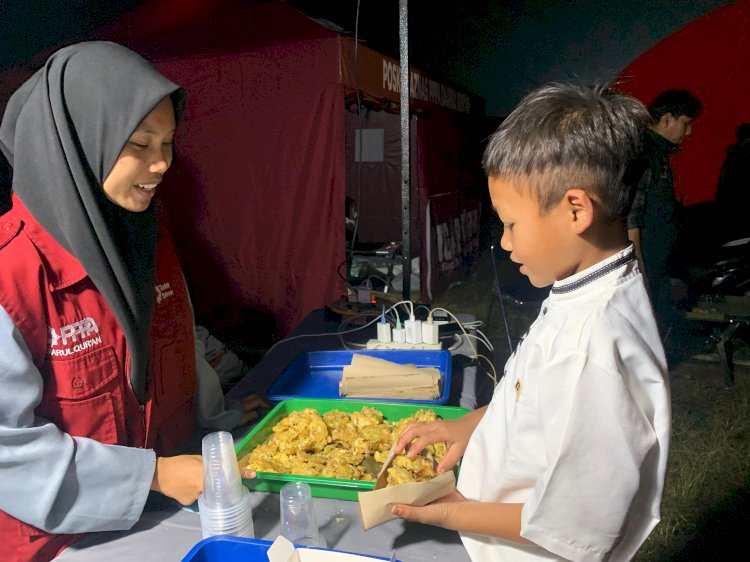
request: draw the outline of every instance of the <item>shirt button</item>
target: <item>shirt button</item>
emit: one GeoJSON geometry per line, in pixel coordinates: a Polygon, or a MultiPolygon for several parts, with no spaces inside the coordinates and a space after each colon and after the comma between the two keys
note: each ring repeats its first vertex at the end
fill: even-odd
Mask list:
{"type": "Polygon", "coordinates": [[[72,387],[76,389],[80,389],[84,386],[84,382],[79,378],[75,378],[72,382],[72,387]]]}

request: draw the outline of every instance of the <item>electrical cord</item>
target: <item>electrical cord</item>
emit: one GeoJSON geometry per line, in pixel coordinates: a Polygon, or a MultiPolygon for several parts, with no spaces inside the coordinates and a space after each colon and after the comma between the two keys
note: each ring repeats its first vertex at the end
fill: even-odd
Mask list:
{"type": "Polygon", "coordinates": [[[504,325],[508,342],[509,349],[509,353],[512,354],[514,350],[510,334],[509,326],[503,301],[503,294],[500,287],[499,281],[499,277],[495,260],[494,245],[491,245],[491,260],[493,268],[495,287],[498,294],[498,299],[500,306],[504,325]]]}
{"type": "Polygon", "coordinates": [[[347,264],[346,260],[339,265],[337,269],[337,273],[340,279],[342,279],[346,284],[348,288],[354,290],[352,291],[356,291],[356,286],[355,286],[350,282],[348,278],[341,274],[341,268],[347,264]]]}
{"type": "Polygon", "coordinates": [[[485,360],[491,371],[486,371],[487,376],[493,381],[493,385],[497,386],[497,373],[495,368],[491,361],[486,356],[479,354],[477,349],[470,337],[476,337],[468,333],[464,327],[464,325],[453,313],[446,309],[438,307],[432,309],[429,314],[429,321],[431,321],[433,312],[440,311],[444,312],[454,319],[455,321],[461,329],[466,339],[466,340],[473,352],[473,359],[477,360],[481,358],[485,360]]]}
{"type": "MultiPolygon", "coordinates": [[[[403,300],[392,305],[388,308],[379,312],[372,310],[363,312],[343,318],[336,334],[329,333],[303,334],[286,338],[275,343],[267,350],[266,355],[282,343],[306,337],[319,337],[336,335],[345,349],[349,350],[366,348],[366,344],[362,344],[346,341],[343,336],[363,330],[380,321],[381,317],[387,318],[392,314],[396,314],[397,307],[402,307],[413,316],[415,307],[413,301],[403,300]],[[372,317],[372,319],[361,326],[350,329],[342,329],[355,321],[364,317],[372,317]]],[[[493,381],[493,385],[497,385],[497,373],[493,363],[487,356],[480,354],[472,339],[482,342],[490,351],[494,349],[486,336],[477,330],[478,335],[468,333],[463,323],[450,311],[444,308],[437,307],[429,310],[428,315],[428,321],[432,321],[432,313],[439,311],[444,312],[455,321],[464,335],[454,334],[455,342],[448,350],[453,351],[457,349],[466,341],[469,345],[473,355],[472,359],[476,361],[484,360],[489,368],[485,373],[493,381]]]]}
{"type": "Polygon", "coordinates": [[[421,304],[414,309],[416,313],[416,311],[418,311],[423,308],[424,309],[426,310],[428,314],[430,313],[430,309],[427,305],[421,304]]]}

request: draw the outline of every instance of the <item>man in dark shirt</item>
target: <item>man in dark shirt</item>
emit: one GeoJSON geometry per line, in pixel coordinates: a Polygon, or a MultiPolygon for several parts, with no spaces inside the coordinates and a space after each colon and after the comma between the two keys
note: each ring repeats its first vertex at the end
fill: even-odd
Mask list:
{"type": "Polygon", "coordinates": [[[640,267],[645,277],[655,314],[664,340],[667,336],[673,319],[671,279],[678,276],[679,265],[676,258],[676,245],[681,226],[682,206],[676,199],[670,156],[679,149],[680,144],[691,134],[693,121],[700,113],[702,106],[700,101],[687,90],[669,89],[659,94],[648,108],[653,120],[645,135],[642,153],[634,167],[640,178],[628,218],[628,236],[633,243],[640,267]]]}
{"type": "Polygon", "coordinates": [[[727,149],[726,158],[721,169],[716,195],[717,213],[723,219],[718,229],[721,243],[750,236],[750,171],[750,123],[741,123],[736,130],[736,142],[727,149]]]}

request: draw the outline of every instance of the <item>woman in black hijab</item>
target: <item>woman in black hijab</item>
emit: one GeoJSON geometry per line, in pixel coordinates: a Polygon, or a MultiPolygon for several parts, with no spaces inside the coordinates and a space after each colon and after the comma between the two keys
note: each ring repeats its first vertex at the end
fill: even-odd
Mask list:
{"type": "Polygon", "coordinates": [[[0,147],[13,168],[11,209],[0,217],[0,467],[0,559],[7,561],[48,560],[87,531],[128,529],[139,519],[149,490],[156,490],[187,505],[196,500],[202,488],[202,465],[199,455],[167,456],[190,432],[196,419],[204,426],[227,430],[252,418],[261,400],[246,400],[244,408],[225,410],[219,384],[195,346],[193,317],[188,294],[169,236],[160,226],[152,199],[172,160],[173,139],[183,103],[184,91],[161,75],[143,58],[122,46],[106,42],[86,42],[61,49],[10,98],[0,128],[0,147]]]}

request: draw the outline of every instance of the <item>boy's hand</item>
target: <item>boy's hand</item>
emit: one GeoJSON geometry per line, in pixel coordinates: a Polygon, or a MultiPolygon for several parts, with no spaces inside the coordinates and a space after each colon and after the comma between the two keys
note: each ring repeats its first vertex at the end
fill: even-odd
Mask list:
{"type": "Polygon", "coordinates": [[[469,501],[456,490],[451,493],[425,506],[421,507],[402,504],[394,504],[390,510],[393,514],[404,519],[437,526],[471,534],[491,536],[528,545],[529,541],[520,535],[523,504],[497,503],[469,501]]]}
{"type": "Polygon", "coordinates": [[[446,442],[446,455],[436,468],[437,475],[439,475],[454,467],[463,455],[471,435],[484,414],[486,407],[469,413],[462,418],[454,420],[438,420],[433,422],[410,424],[401,432],[397,441],[395,450],[397,454],[407,449],[407,458],[414,459],[426,446],[439,442],[446,442]]]}
{"type": "Polygon", "coordinates": [[[395,504],[391,509],[392,513],[397,516],[404,519],[421,523],[434,525],[440,527],[451,528],[450,523],[455,520],[454,511],[458,503],[466,501],[463,495],[455,490],[453,492],[433,502],[422,507],[413,506],[404,504],[395,504]]]}
{"type": "Polygon", "coordinates": [[[181,455],[172,457],[158,457],[152,482],[151,489],[176,500],[183,505],[190,505],[197,500],[203,489],[203,470],[202,457],[198,455],[181,455]]]}

